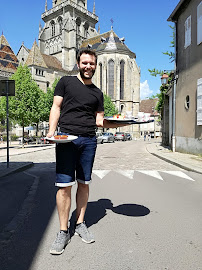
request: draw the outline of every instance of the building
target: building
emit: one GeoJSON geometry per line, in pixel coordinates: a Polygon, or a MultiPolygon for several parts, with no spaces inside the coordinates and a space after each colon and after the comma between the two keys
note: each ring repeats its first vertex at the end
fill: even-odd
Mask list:
{"type": "Polygon", "coordinates": [[[170,21],[175,22],[176,34],[176,68],[174,76],[174,82],[172,90],[169,93],[169,122],[170,126],[169,131],[169,140],[174,139],[174,146],[176,151],[197,154],[202,153],[202,0],[181,0],[167,20],[170,21]]]}
{"type": "Polygon", "coordinates": [[[158,102],[158,98],[154,98],[156,99],[149,99],[141,100],[140,103],[140,110],[139,108],[140,113],[142,112],[147,118],[148,116],[150,120],[154,120],[155,121],[150,123],[144,124],[140,124],[140,136],[144,136],[146,134],[150,134],[152,138],[161,137],[161,126],[160,115],[155,109],[158,102]]]}
{"type": "Polygon", "coordinates": [[[7,79],[13,75],[11,74],[14,74],[18,66],[19,62],[11,47],[10,46],[5,37],[2,32],[2,34],[0,37],[0,80],[4,80],[7,79]]]}

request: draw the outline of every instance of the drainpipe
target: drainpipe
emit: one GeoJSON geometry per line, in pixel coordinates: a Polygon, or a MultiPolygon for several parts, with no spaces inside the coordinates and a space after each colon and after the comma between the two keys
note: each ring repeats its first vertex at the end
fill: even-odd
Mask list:
{"type": "Polygon", "coordinates": [[[172,132],[172,151],[175,152],[176,150],[176,128],[175,130],[176,124],[176,85],[177,77],[178,77],[176,73],[176,58],[177,54],[176,56],[177,51],[176,46],[177,48],[177,22],[175,22],[175,66],[174,70],[175,70],[174,74],[174,78],[173,95],[173,118],[172,125],[173,123],[172,132]]]}

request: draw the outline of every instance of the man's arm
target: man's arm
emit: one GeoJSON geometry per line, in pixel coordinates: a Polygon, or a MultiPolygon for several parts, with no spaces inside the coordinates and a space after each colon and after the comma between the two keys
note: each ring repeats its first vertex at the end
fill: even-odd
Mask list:
{"type": "Polygon", "coordinates": [[[60,115],[60,111],[63,99],[63,97],[59,96],[54,96],[53,103],[50,113],[49,120],[49,131],[47,135],[47,137],[51,137],[53,136],[57,126],[60,115]]]}
{"type": "Polygon", "coordinates": [[[128,125],[130,124],[118,123],[114,123],[105,119],[104,118],[104,113],[103,111],[101,112],[97,112],[96,115],[96,123],[97,127],[108,128],[114,128],[123,127],[128,125]]]}

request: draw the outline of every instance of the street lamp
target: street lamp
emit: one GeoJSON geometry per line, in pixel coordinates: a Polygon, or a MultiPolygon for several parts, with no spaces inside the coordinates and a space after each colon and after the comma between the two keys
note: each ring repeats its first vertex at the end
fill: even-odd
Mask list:
{"type": "Polygon", "coordinates": [[[161,83],[162,85],[166,85],[168,82],[168,80],[169,76],[165,73],[164,73],[161,78],[161,83]]]}

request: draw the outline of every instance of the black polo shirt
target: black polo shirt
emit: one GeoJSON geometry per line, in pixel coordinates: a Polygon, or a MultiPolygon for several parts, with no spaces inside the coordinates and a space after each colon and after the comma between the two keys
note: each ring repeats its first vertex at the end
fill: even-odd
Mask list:
{"type": "Polygon", "coordinates": [[[103,98],[103,94],[100,89],[93,84],[89,85],[84,85],[77,77],[73,76],[63,76],[60,80],[56,86],[54,96],[59,96],[63,97],[63,100],[61,108],[61,114],[59,120],[60,131],[68,133],[73,135],[90,136],[94,136],[96,127],[96,112],[104,111],[103,98]]]}

